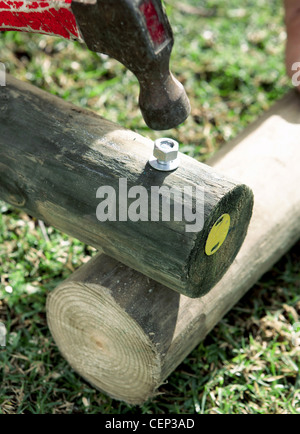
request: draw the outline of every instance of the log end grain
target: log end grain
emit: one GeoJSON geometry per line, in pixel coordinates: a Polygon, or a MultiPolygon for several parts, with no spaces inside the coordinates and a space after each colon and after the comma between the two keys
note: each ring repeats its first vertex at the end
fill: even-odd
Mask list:
{"type": "Polygon", "coordinates": [[[245,185],[241,184],[228,192],[218,203],[212,211],[209,216],[202,231],[198,236],[189,261],[188,281],[185,286],[187,289],[182,291],[183,294],[192,298],[201,297],[207,293],[223,276],[233,262],[242,245],[247,234],[248,227],[251,219],[254,201],[254,197],[251,189],[245,185]],[[214,229],[217,234],[215,238],[215,242],[207,249],[208,242],[214,229]],[[228,219],[228,225],[222,230],[218,230],[220,229],[226,215],[228,219]]]}
{"type": "Polygon", "coordinates": [[[49,327],[53,337],[60,351],[72,368],[95,388],[108,394],[114,399],[123,400],[130,404],[141,404],[150,397],[154,396],[160,383],[161,363],[160,357],[155,345],[140,326],[117,302],[108,288],[97,284],[85,284],[80,282],[66,281],[49,294],[47,301],[47,318],[49,327]]]}

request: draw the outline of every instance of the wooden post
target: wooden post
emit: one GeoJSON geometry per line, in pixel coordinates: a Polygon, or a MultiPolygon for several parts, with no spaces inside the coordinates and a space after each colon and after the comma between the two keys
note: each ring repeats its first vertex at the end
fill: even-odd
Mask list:
{"type": "Polygon", "coordinates": [[[252,211],[253,195],[248,187],[218,174],[215,170],[184,155],[180,155],[180,166],[175,172],[158,172],[147,163],[153,152],[153,142],[103,119],[91,112],[74,106],[32,86],[8,77],[7,86],[0,89],[0,197],[15,206],[94,247],[103,249],[105,253],[138,271],[179,292],[191,297],[198,297],[209,291],[224,274],[234,259],[245,237],[252,211]],[[152,201],[154,188],[163,190],[164,203],[168,205],[169,195],[171,199],[170,219],[164,212],[164,205],[161,200],[152,201]],[[177,203],[182,216],[175,220],[172,215],[177,203]],[[196,215],[195,222],[188,222],[192,217],[186,218],[186,205],[190,214],[196,215]]]}
{"type": "Polygon", "coordinates": [[[159,386],[173,370],[206,335],[223,316],[247,291],[300,237],[300,172],[299,168],[300,154],[300,98],[292,91],[260,120],[250,127],[232,143],[224,147],[211,162],[215,168],[239,179],[253,188],[255,199],[254,212],[246,239],[232,266],[216,286],[202,298],[192,299],[179,294],[153,281],[112,259],[101,254],[82,267],[50,294],[47,303],[47,312],[50,329],[59,348],[74,369],[93,385],[113,397],[134,404],[141,404],[156,393],[159,386]]]}

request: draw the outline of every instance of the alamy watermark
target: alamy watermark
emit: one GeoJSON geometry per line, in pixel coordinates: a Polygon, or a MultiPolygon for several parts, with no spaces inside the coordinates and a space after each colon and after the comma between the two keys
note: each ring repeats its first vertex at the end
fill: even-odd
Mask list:
{"type": "Polygon", "coordinates": [[[293,325],[293,330],[292,343],[295,347],[299,347],[300,349],[300,322],[295,322],[293,325]]]}
{"type": "Polygon", "coordinates": [[[0,348],[2,347],[6,347],[6,339],[7,331],[5,326],[4,323],[0,322],[0,348]]]}
{"type": "Polygon", "coordinates": [[[6,86],[6,69],[5,64],[0,62],[0,86],[6,86]]]}
{"type": "Polygon", "coordinates": [[[164,186],[151,186],[150,192],[143,186],[139,185],[133,186],[128,189],[127,178],[119,178],[118,192],[111,186],[108,185],[99,187],[95,197],[101,200],[96,209],[96,217],[101,222],[112,221],[110,222],[121,221],[145,222],[150,221],[168,221],[185,222],[185,232],[197,232],[202,230],[204,225],[204,188],[197,186],[170,187],[164,186]]]}
{"type": "Polygon", "coordinates": [[[292,82],[293,86],[297,87],[300,86],[300,62],[295,62],[292,66],[292,71],[297,71],[293,74],[292,78],[292,82]]]}

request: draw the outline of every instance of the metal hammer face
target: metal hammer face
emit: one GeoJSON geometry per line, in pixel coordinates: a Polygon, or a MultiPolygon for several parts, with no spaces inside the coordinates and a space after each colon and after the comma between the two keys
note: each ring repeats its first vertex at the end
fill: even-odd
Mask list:
{"type": "Polygon", "coordinates": [[[90,50],[103,53],[115,58],[123,64],[136,75],[140,84],[140,92],[139,103],[145,121],[149,127],[155,130],[166,130],[177,126],[187,118],[190,112],[190,104],[183,87],[171,74],[169,68],[170,57],[174,41],[171,26],[159,0],[73,0],[71,7],[84,40],[90,50]]]}

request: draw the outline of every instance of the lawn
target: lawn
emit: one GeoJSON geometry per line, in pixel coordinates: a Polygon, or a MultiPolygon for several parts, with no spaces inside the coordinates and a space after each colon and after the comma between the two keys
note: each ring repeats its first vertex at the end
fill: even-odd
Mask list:
{"type": "MultiPolygon", "coordinates": [[[[95,390],[73,371],[59,353],[46,325],[45,305],[47,294],[79,266],[95,254],[95,250],[17,210],[0,201],[0,319],[8,329],[7,347],[0,350],[0,413],[89,413],[122,414],[218,413],[253,414],[300,413],[300,351],[295,338],[300,329],[300,242],[281,259],[220,322],[199,346],[192,352],[159,389],[160,394],[140,407],[118,402],[95,390]]],[[[229,3],[224,0],[169,0],[164,3],[176,37],[170,68],[184,85],[192,105],[192,112],[187,121],[177,128],[163,133],[180,142],[181,151],[202,161],[206,160],[283,95],[292,86],[285,74],[284,61],[285,31],[283,21],[282,0],[233,0],[229,3]]],[[[115,60],[88,51],[84,46],[57,38],[17,33],[5,33],[0,36],[0,60],[14,77],[27,81],[80,106],[88,108],[109,119],[152,139],[162,134],[146,128],[137,105],[138,87],[135,77],[115,60]]]]}

